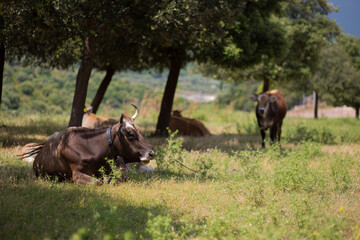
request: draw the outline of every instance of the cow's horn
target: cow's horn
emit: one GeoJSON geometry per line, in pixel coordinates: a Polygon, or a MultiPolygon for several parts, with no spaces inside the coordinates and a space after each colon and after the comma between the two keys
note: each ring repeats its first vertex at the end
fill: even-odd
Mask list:
{"type": "Polygon", "coordinates": [[[132,116],[132,120],[133,122],[136,118],[139,112],[138,108],[133,104],[131,104],[136,110],[135,114],[132,116]]]}

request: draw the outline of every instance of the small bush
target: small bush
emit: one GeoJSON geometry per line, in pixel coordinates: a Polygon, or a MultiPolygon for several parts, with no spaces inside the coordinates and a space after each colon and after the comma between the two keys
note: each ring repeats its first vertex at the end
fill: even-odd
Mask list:
{"type": "Polygon", "coordinates": [[[157,165],[159,169],[166,170],[174,170],[174,167],[180,165],[178,164],[183,164],[182,145],[182,141],[183,140],[174,138],[176,137],[177,131],[173,132],[171,132],[168,128],[169,136],[166,140],[166,144],[165,146],[161,146],[156,150],[157,154],[157,165]]]}
{"type": "Polygon", "coordinates": [[[158,147],[156,151],[157,153],[157,165],[160,170],[170,171],[180,175],[184,173],[185,170],[187,170],[201,175],[201,177],[206,177],[211,169],[212,169],[214,165],[214,161],[210,158],[206,157],[199,157],[195,159],[196,165],[195,170],[190,168],[191,167],[186,166],[185,161],[189,156],[188,152],[185,150],[183,150],[183,145],[182,138],[176,138],[177,131],[171,132],[168,128],[169,136],[166,140],[166,145],[158,147]]]}
{"type": "Polygon", "coordinates": [[[103,179],[107,179],[110,182],[116,183],[117,181],[121,181],[123,177],[122,168],[117,166],[114,159],[105,159],[107,162],[110,168],[110,172],[108,174],[104,166],[101,167],[99,171],[103,179]]]}
{"type": "Polygon", "coordinates": [[[20,97],[16,90],[15,89],[11,89],[5,92],[3,101],[4,103],[7,107],[9,109],[15,110],[19,108],[20,106],[20,97]]]}
{"type": "Polygon", "coordinates": [[[173,239],[177,237],[177,233],[173,230],[175,230],[174,225],[172,221],[172,219],[169,215],[163,216],[159,215],[154,217],[149,211],[148,217],[149,215],[149,219],[146,225],[146,232],[150,235],[152,239],[159,239],[157,240],[165,239],[163,240],[173,239]]]}
{"type": "Polygon", "coordinates": [[[203,157],[200,157],[198,161],[196,161],[198,168],[197,166],[197,170],[201,175],[202,177],[206,177],[208,175],[209,171],[210,170],[211,170],[214,165],[214,163],[211,159],[203,157]]]}
{"type": "Polygon", "coordinates": [[[21,91],[26,95],[30,96],[32,95],[34,91],[34,87],[28,82],[25,82],[21,84],[21,91]]]}

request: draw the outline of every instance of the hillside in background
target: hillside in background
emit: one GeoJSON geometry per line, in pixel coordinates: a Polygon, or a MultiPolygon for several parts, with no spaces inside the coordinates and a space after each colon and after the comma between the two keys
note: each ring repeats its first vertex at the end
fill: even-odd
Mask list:
{"type": "MultiPolygon", "coordinates": [[[[219,92],[221,82],[217,80],[207,77],[205,77],[195,71],[195,65],[189,64],[188,66],[180,71],[180,73],[177,91],[180,93],[189,91],[192,92],[196,92],[206,94],[215,94],[219,92]]],[[[128,79],[135,83],[148,86],[155,89],[163,89],[165,86],[168,74],[168,70],[160,73],[155,70],[147,70],[149,71],[138,72],[134,72],[130,71],[122,72],[116,74],[117,77],[122,78],[128,79]]]]}
{"type": "MultiPolygon", "coordinates": [[[[6,64],[4,71],[4,80],[2,105],[2,109],[30,111],[45,112],[58,112],[70,111],[75,87],[76,73],[76,69],[68,70],[53,70],[43,69],[36,67],[24,67],[18,64],[6,64]]],[[[133,102],[139,104],[143,98],[161,98],[166,82],[168,72],[160,73],[152,70],[139,73],[130,71],[115,74],[103,100],[108,107],[119,109],[124,103],[133,102]]],[[[177,94],[179,97],[188,98],[193,95],[204,96],[212,96],[213,101],[220,88],[220,81],[203,77],[202,75],[193,73],[191,65],[181,71],[178,85],[177,94]]],[[[86,105],[90,104],[105,74],[106,73],[93,70],[89,84],[86,105]]]]}

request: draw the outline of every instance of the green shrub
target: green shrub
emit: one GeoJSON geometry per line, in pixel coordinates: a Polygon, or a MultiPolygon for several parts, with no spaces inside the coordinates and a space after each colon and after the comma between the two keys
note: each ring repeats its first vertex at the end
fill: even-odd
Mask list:
{"type": "Polygon", "coordinates": [[[91,239],[91,233],[84,227],[82,228],[81,228],[75,233],[71,236],[70,240],[84,240],[91,239]]]}
{"type": "Polygon", "coordinates": [[[177,131],[171,132],[168,128],[169,136],[166,140],[165,146],[161,146],[156,149],[156,155],[157,153],[156,160],[158,169],[163,170],[181,175],[186,171],[190,171],[193,173],[200,174],[202,178],[207,176],[214,165],[214,160],[210,158],[201,156],[197,157],[195,161],[196,165],[194,170],[185,164],[185,160],[192,155],[183,149],[183,138],[176,138],[177,131]]]}
{"type": "Polygon", "coordinates": [[[36,100],[30,105],[32,105],[32,109],[38,112],[43,113],[47,112],[48,108],[46,102],[40,101],[41,100],[36,100]]]}
{"type": "Polygon", "coordinates": [[[108,174],[106,171],[104,166],[102,166],[99,170],[100,173],[103,179],[109,181],[107,182],[116,183],[117,181],[121,181],[123,177],[123,173],[122,172],[121,167],[117,167],[117,164],[116,164],[114,159],[105,159],[107,162],[110,168],[110,172],[108,174]]]}
{"type": "Polygon", "coordinates": [[[206,177],[211,169],[213,168],[214,164],[213,160],[211,158],[205,157],[200,157],[196,162],[197,166],[198,166],[196,171],[200,173],[202,177],[206,177]]]}
{"type": "Polygon", "coordinates": [[[156,151],[157,155],[157,165],[160,170],[175,170],[177,165],[178,166],[182,164],[183,164],[182,144],[182,140],[179,138],[175,138],[177,133],[177,131],[173,132],[171,132],[168,128],[169,136],[166,140],[166,144],[167,145],[158,147],[156,151]]]}
{"type": "Polygon", "coordinates": [[[21,84],[21,91],[26,95],[30,96],[32,95],[34,91],[34,87],[28,82],[25,82],[21,84]]]}
{"type": "Polygon", "coordinates": [[[25,82],[26,81],[30,78],[26,73],[20,72],[21,73],[17,74],[17,81],[21,83],[21,82],[25,82]]]}
{"type": "Polygon", "coordinates": [[[20,97],[16,90],[15,89],[11,89],[5,92],[3,101],[4,103],[7,107],[9,109],[15,110],[19,108],[20,106],[20,97]]]}
{"type": "Polygon", "coordinates": [[[173,230],[175,230],[174,225],[172,221],[172,218],[168,215],[163,216],[159,215],[154,217],[151,213],[150,211],[148,215],[149,219],[146,225],[146,231],[151,237],[151,239],[155,239],[160,240],[165,239],[163,240],[173,239],[177,237],[177,233],[173,230]]]}

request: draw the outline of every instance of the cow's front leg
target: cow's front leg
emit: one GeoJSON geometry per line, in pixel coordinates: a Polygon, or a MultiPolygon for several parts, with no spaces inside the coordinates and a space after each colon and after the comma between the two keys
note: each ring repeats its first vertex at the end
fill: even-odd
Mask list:
{"type": "Polygon", "coordinates": [[[73,171],[72,174],[73,181],[80,184],[95,184],[99,186],[103,184],[103,182],[95,178],[83,173],[79,171],[73,171]]]}
{"type": "Polygon", "coordinates": [[[117,157],[114,161],[115,161],[116,169],[117,170],[121,170],[122,174],[123,174],[127,173],[128,169],[127,166],[124,161],[121,157],[117,157]]]}
{"type": "Polygon", "coordinates": [[[261,129],[260,132],[261,130],[262,142],[262,148],[265,148],[265,130],[261,129]]]}
{"type": "Polygon", "coordinates": [[[275,124],[272,128],[271,126],[270,133],[270,137],[272,142],[274,143],[276,139],[277,129],[276,125],[275,124]]]}
{"type": "Polygon", "coordinates": [[[280,144],[281,134],[281,127],[279,127],[277,133],[277,137],[280,144]]]}
{"type": "Polygon", "coordinates": [[[147,173],[151,173],[155,171],[156,170],[152,168],[145,165],[143,165],[140,163],[129,163],[127,164],[126,164],[130,172],[147,173]]]}

